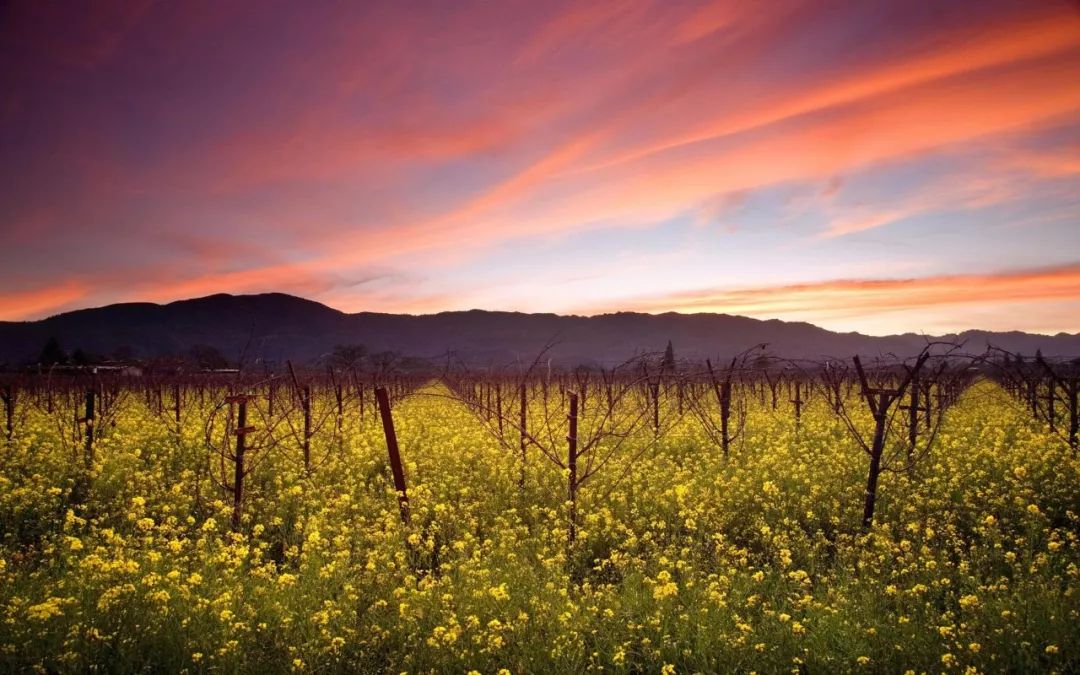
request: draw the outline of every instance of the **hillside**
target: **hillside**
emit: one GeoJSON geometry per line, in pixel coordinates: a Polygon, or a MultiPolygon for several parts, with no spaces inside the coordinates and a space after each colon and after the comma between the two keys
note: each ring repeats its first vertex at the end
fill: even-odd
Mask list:
{"type": "MultiPolygon", "coordinates": [[[[913,333],[880,337],[851,333],[836,333],[805,323],[764,320],[721,314],[660,314],[618,313],[589,317],[472,310],[413,316],[362,312],[351,315],[306,299],[278,293],[234,296],[222,294],[164,304],[132,303],[75,311],[32,322],[0,322],[0,363],[17,364],[35,360],[46,340],[55,336],[68,351],[79,348],[91,353],[109,354],[126,347],[138,358],[184,353],[196,345],[212,346],[232,360],[241,354],[275,361],[316,359],[340,344],[362,344],[372,351],[393,350],[409,356],[438,357],[450,350],[472,365],[512,363],[518,359],[530,360],[551,340],[556,343],[550,354],[558,363],[614,363],[644,351],[658,351],[672,341],[680,357],[723,357],[760,343],[768,343],[773,353],[795,358],[917,352],[928,338],[913,333]]],[[[1029,355],[1039,348],[1048,356],[1080,356],[1080,335],[1059,334],[1055,336],[973,331],[941,338],[967,340],[966,352],[980,352],[988,343],[1029,355]]]]}

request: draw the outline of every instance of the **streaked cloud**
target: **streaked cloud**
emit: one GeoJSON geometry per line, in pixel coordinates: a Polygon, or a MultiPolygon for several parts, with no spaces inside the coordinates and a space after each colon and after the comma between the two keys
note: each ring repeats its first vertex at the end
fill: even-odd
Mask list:
{"type": "MultiPolygon", "coordinates": [[[[61,15],[41,3],[14,2],[0,31],[0,56],[13,66],[0,73],[0,255],[3,316],[31,318],[74,303],[172,299],[213,292],[293,291],[350,310],[429,311],[472,307],[524,310],[570,307],[575,297],[606,304],[617,286],[629,297],[670,296],[699,287],[786,287],[790,281],[857,277],[869,259],[891,268],[916,265],[925,278],[960,278],[975,270],[1059,266],[1080,241],[1080,15],[1070,2],[826,3],[779,0],[766,11],[750,1],[601,2],[591,3],[327,4],[256,13],[248,3],[114,3],[61,15]],[[593,248],[592,264],[611,271],[589,290],[563,268],[583,244],[593,248]],[[652,271],[656,277],[619,271],[611,250],[629,267],[652,271]],[[379,283],[355,285],[377,270],[379,283]]],[[[883,304],[879,331],[901,330],[910,317],[883,304]]],[[[839,327],[856,323],[823,307],[799,316],[839,327]]],[[[956,314],[985,324],[986,314],[956,314]]]]}
{"type": "Polygon", "coordinates": [[[18,321],[30,317],[46,316],[65,309],[72,309],[74,302],[87,298],[89,289],[86,285],[75,281],[68,281],[63,283],[22,291],[13,291],[0,293],[0,321],[18,321]]]}
{"type": "MultiPolygon", "coordinates": [[[[1048,304],[1053,312],[1064,303],[1080,309],[1080,263],[1056,267],[977,274],[935,276],[893,279],[837,279],[769,287],[694,290],[652,297],[624,298],[614,306],[582,308],[585,313],[625,310],[655,313],[670,311],[685,312],[719,312],[765,318],[781,318],[838,326],[870,315],[874,319],[892,313],[934,315],[942,308],[953,312],[976,308],[998,307],[1003,314],[1013,315],[1012,324],[1036,331],[1047,318],[1042,312],[1048,304]]],[[[1062,330],[1080,331],[1080,320],[1061,317],[1062,330]]],[[[948,324],[933,315],[930,322],[939,330],[948,324]]],[[[962,318],[953,314],[954,330],[965,328],[962,318]]],[[[910,330],[920,330],[916,324],[910,330]]]]}

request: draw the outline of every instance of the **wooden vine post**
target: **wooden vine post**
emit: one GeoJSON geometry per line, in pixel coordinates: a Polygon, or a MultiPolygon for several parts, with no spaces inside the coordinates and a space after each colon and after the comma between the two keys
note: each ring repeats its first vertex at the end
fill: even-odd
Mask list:
{"type": "Polygon", "coordinates": [[[502,397],[501,393],[502,389],[501,384],[497,383],[496,386],[496,414],[499,434],[502,438],[503,430],[503,420],[502,397]]]}
{"type": "Polygon", "coordinates": [[[336,430],[339,435],[341,434],[343,425],[344,409],[344,392],[341,384],[335,384],[336,417],[336,430]]]}
{"type": "Polygon", "coordinates": [[[1080,379],[1074,378],[1070,380],[1067,390],[1069,411],[1070,416],[1068,437],[1070,446],[1075,453],[1080,447],[1080,410],[1078,410],[1078,399],[1080,399],[1080,379]]]}
{"type": "Polygon", "coordinates": [[[913,469],[914,453],[918,439],[920,422],[920,412],[926,412],[929,417],[932,413],[929,405],[922,405],[920,399],[921,387],[918,378],[913,378],[910,384],[909,403],[899,408],[908,412],[908,440],[907,455],[909,470],[913,469]]]}
{"type": "Polygon", "coordinates": [[[83,418],[79,420],[85,425],[84,438],[84,458],[87,469],[91,468],[94,460],[93,447],[95,432],[94,426],[95,422],[95,393],[92,388],[88,388],[85,393],[85,413],[83,418]]]}
{"type": "Polygon", "coordinates": [[[659,435],[660,425],[659,405],[660,391],[660,376],[658,375],[655,381],[650,380],[648,384],[652,406],[652,421],[654,433],[659,435]]]}
{"type": "Polygon", "coordinates": [[[729,431],[732,385],[732,377],[736,361],[733,359],[727,375],[723,382],[718,382],[712,367],[711,361],[707,359],[706,363],[711,382],[720,408],[721,418],[721,435],[722,449],[725,459],[729,454],[731,437],[729,431]]]}
{"type": "Polygon", "coordinates": [[[791,401],[794,405],[795,422],[797,427],[801,424],[801,418],[803,401],[801,397],[800,383],[797,379],[794,383],[794,397],[791,401]]]}
{"type": "Polygon", "coordinates": [[[242,520],[242,507],[244,492],[244,481],[246,474],[246,455],[247,449],[246,436],[256,430],[247,424],[247,406],[250,396],[241,394],[229,396],[227,400],[231,405],[235,404],[237,408],[236,427],[234,431],[236,438],[233,459],[234,466],[233,495],[233,507],[231,523],[233,531],[239,531],[242,520]]]}
{"type": "Polygon", "coordinates": [[[578,440],[578,397],[576,393],[569,393],[569,408],[568,421],[569,425],[567,438],[568,446],[568,500],[569,504],[568,545],[572,546],[576,539],[576,522],[577,510],[576,499],[578,484],[577,480],[578,440]]]}
{"type": "Polygon", "coordinates": [[[933,390],[933,384],[931,381],[927,381],[923,388],[924,409],[925,415],[924,419],[925,423],[924,427],[926,431],[930,431],[932,429],[933,421],[932,398],[933,390]]]}
{"type": "Polygon", "coordinates": [[[398,497],[400,516],[403,524],[408,525],[410,521],[409,505],[404,471],[401,459],[391,411],[389,398],[386,387],[377,387],[375,391],[376,400],[378,405],[388,452],[395,489],[398,497]]]}
{"type": "Polygon", "coordinates": [[[1050,431],[1053,433],[1057,431],[1056,426],[1056,413],[1055,409],[1056,387],[1056,383],[1053,377],[1047,379],[1047,415],[1050,431]]]}
{"type": "Polygon", "coordinates": [[[16,399],[17,394],[13,385],[7,384],[0,396],[2,397],[5,409],[6,421],[6,434],[9,441],[13,440],[14,432],[14,423],[16,399]]]}
{"type": "Polygon", "coordinates": [[[301,391],[301,405],[304,419],[303,422],[303,432],[302,445],[305,473],[310,475],[311,469],[311,435],[312,431],[311,404],[311,389],[309,385],[305,385],[301,391]]]}
{"type": "Polygon", "coordinates": [[[312,413],[311,390],[310,385],[301,386],[292,365],[291,361],[286,361],[295,394],[299,399],[303,418],[303,428],[301,442],[305,475],[311,475],[311,446],[310,441],[312,433],[312,413]]]}
{"type": "Polygon", "coordinates": [[[526,465],[527,457],[526,453],[527,445],[527,386],[524,381],[520,386],[520,417],[519,421],[520,441],[520,462],[519,489],[524,491],[526,479],[526,465]]]}

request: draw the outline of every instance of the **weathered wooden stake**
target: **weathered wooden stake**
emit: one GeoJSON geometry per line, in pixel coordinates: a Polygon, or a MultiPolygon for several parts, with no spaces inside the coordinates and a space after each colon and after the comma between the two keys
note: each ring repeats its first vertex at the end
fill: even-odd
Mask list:
{"type": "Polygon", "coordinates": [[[231,524],[234,531],[240,531],[242,516],[243,486],[245,475],[246,443],[246,436],[251,430],[247,425],[247,397],[238,397],[237,425],[235,430],[236,438],[234,456],[233,507],[231,524]]]}
{"type": "Polygon", "coordinates": [[[382,422],[396,492],[398,496],[400,516],[403,524],[408,525],[410,520],[409,507],[405,477],[392,416],[388,394],[385,387],[379,387],[374,390],[382,422]]]}
{"type": "Polygon", "coordinates": [[[925,418],[925,428],[928,432],[932,429],[933,421],[933,412],[932,401],[933,385],[932,381],[928,381],[923,391],[925,418]]]}
{"type": "Polygon", "coordinates": [[[720,392],[721,422],[722,445],[724,457],[728,456],[730,447],[730,438],[729,427],[732,385],[730,379],[726,379],[721,385],[720,392]]]}
{"type": "Polygon", "coordinates": [[[84,456],[87,468],[91,468],[93,463],[93,449],[94,435],[95,413],[95,391],[91,388],[86,390],[85,395],[85,415],[83,419],[85,426],[85,435],[84,456]]]}
{"type": "Polygon", "coordinates": [[[652,406],[654,432],[659,433],[660,422],[659,411],[659,398],[660,382],[659,376],[655,382],[649,382],[649,389],[652,406]]]}
{"type": "Polygon", "coordinates": [[[722,449],[725,459],[729,454],[730,442],[729,427],[731,396],[731,374],[735,365],[735,360],[732,361],[728,376],[723,383],[718,382],[710,360],[706,359],[706,363],[711,383],[719,405],[721,414],[721,437],[722,449]]]}
{"type": "Polygon", "coordinates": [[[569,507],[568,544],[572,546],[576,539],[576,518],[577,514],[576,503],[577,488],[578,430],[578,398],[576,393],[569,393],[569,413],[568,417],[569,425],[567,438],[568,446],[568,495],[569,507]]]}
{"type": "Polygon", "coordinates": [[[914,452],[918,437],[920,417],[919,418],[920,406],[919,396],[920,392],[918,380],[914,380],[911,384],[909,405],[907,407],[909,415],[908,434],[909,445],[908,450],[908,455],[909,465],[913,458],[914,452]]]}
{"type": "Polygon", "coordinates": [[[9,441],[13,439],[14,431],[14,423],[16,399],[16,395],[14,387],[10,384],[5,386],[2,395],[5,409],[6,421],[6,434],[9,441]]]}
{"type": "Polygon", "coordinates": [[[502,405],[501,388],[501,384],[496,384],[496,412],[499,434],[501,439],[504,430],[502,405]]]}
{"type": "Polygon", "coordinates": [[[336,429],[338,434],[340,434],[342,430],[344,412],[343,405],[343,392],[342,385],[339,384],[335,385],[336,409],[336,429]]]}
{"type": "Polygon", "coordinates": [[[1056,383],[1054,379],[1050,378],[1047,383],[1048,388],[1047,399],[1047,414],[1049,426],[1051,432],[1056,432],[1056,418],[1055,407],[1056,383]]]}
{"type": "Polygon", "coordinates": [[[311,453],[310,446],[312,419],[311,418],[311,392],[310,385],[305,385],[301,391],[301,403],[304,419],[302,444],[305,472],[310,474],[311,468],[311,453]]]}
{"type": "Polygon", "coordinates": [[[1080,447],[1080,420],[1078,407],[1078,398],[1080,398],[1080,380],[1074,379],[1069,382],[1067,390],[1069,405],[1069,414],[1070,418],[1069,427],[1069,444],[1075,453],[1080,447]]]}
{"type": "Polygon", "coordinates": [[[527,391],[526,384],[523,382],[520,387],[520,418],[519,422],[520,438],[520,464],[519,487],[524,492],[526,478],[526,468],[527,454],[526,456],[527,442],[526,438],[527,432],[527,391]]]}

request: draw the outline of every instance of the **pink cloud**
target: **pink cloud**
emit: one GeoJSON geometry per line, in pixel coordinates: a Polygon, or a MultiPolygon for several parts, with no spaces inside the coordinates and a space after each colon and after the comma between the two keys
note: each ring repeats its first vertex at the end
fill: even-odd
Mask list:
{"type": "Polygon", "coordinates": [[[38,20],[36,48],[18,51],[24,70],[0,76],[13,92],[3,100],[4,141],[16,148],[0,165],[6,185],[3,231],[15,245],[42,256],[42,265],[29,265],[12,246],[0,263],[8,263],[7,287],[55,289],[36,296],[11,293],[6,316],[33,316],[65,302],[111,299],[167,299],[221,291],[287,290],[328,298],[351,297],[384,308],[453,308],[462,298],[401,288],[350,289],[358,269],[434,270],[453,276],[477,256],[513,241],[525,246],[591,230],[645,228],[687,214],[718,214],[727,196],[795,182],[826,182],[887,163],[919,162],[958,148],[1002,147],[981,171],[861,205],[840,205],[827,190],[816,204],[831,219],[817,244],[841,245],[848,235],[889,226],[916,215],[998,206],[1032,193],[1037,182],[1067,179],[1078,172],[1076,144],[1036,150],[1013,141],[1076,119],[1080,108],[1080,20],[1069,4],[988,3],[978,12],[939,11],[931,18],[903,4],[890,8],[902,21],[888,31],[872,30],[879,6],[775,2],[767,12],[747,2],[672,3],[643,1],[576,4],[458,3],[435,12],[396,3],[321,6],[299,14],[248,16],[239,9],[160,5],[105,11],[49,40],[38,20]],[[58,40],[72,47],[56,59],[41,54],[58,40]]]}
{"type": "Polygon", "coordinates": [[[26,291],[0,292],[0,320],[13,321],[23,320],[29,317],[39,317],[69,308],[74,303],[87,297],[91,288],[87,284],[76,281],[67,281],[26,291]]]}
{"type": "MultiPolygon", "coordinates": [[[[902,279],[841,279],[766,287],[694,290],[651,297],[626,298],[606,306],[580,308],[585,313],[625,310],[649,312],[717,312],[766,318],[777,317],[792,320],[834,321],[869,316],[881,318],[892,313],[951,308],[967,309],[1022,304],[1026,306],[1048,303],[1080,303],[1080,263],[1058,267],[982,274],[932,276],[902,279]]],[[[1065,328],[1080,330],[1080,323],[1065,328]]]]}

